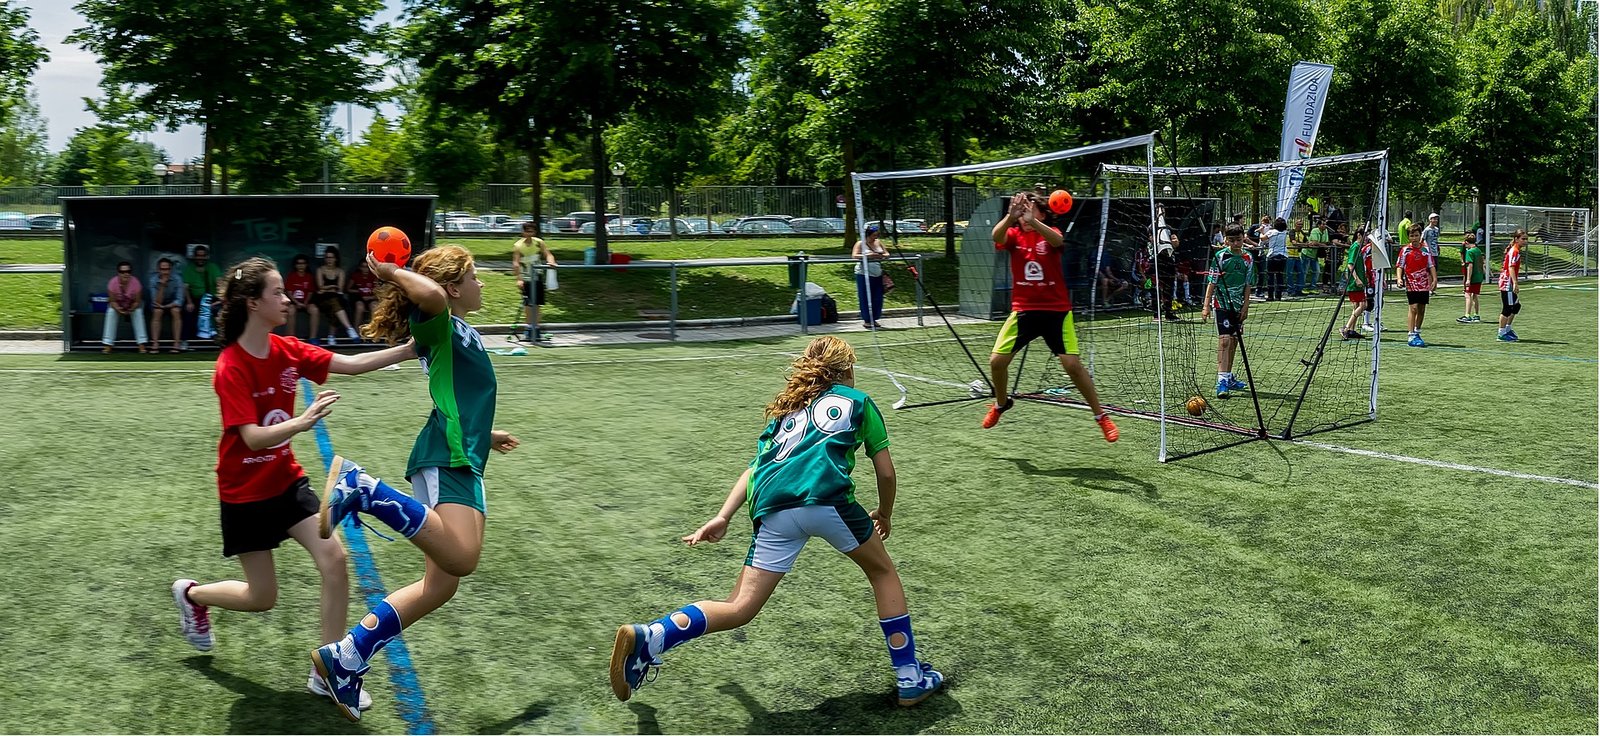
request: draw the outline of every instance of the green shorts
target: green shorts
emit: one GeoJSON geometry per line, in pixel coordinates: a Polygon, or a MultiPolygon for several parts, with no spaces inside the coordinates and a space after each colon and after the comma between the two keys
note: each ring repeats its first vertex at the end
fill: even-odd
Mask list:
{"type": "Polygon", "coordinates": [[[486,502],[482,477],[469,467],[423,467],[410,477],[414,497],[431,509],[442,503],[451,503],[468,506],[486,514],[486,502]]]}
{"type": "Polygon", "coordinates": [[[1078,346],[1072,313],[1068,311],[1013,311],[1002,326],[992,350],[996,354],[1009,355],[1022,348],[1035,339],[1043,339],[1053,356],[1078,355],[1078,346]]]}

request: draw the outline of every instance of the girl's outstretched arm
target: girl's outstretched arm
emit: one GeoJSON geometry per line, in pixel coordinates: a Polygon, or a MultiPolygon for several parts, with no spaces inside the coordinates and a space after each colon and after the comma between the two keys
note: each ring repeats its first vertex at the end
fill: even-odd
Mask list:
{"type": "Polygon", "coordinates": [[[335,353],[329,367],[329,373],[348,375],[357,375],[387,367],[416,357],[413,343],[409,341],[407,343],[358,355],[347,355],[335,353]]]}
{"type": "Polygon", "coordinates": [[[725,534],[731,516],[743,506],[747,497],[748,482],[753,469],[747,468],[735,484],[717,515],[693,533],[682,538],[685,543],[691,546],[700,542],[716,542],[721,540],[725,534]]]}

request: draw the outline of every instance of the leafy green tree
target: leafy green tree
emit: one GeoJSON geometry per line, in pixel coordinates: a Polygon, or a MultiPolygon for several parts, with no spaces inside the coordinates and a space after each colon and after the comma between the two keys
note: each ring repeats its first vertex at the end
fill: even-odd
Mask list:
{"type": "MultiPolygon", "coordinates": [[[[1593,97],[1588,97],[1579,105],[1571,70],[1572,61],[1537,13],[1526,10],[1495,12],[1477,22],[1460,44],[1463,78],[1454,100],[1455,115],[1440,128],[1443,162],[1451,176],[1477,187],[1480,203],[1504,201],[1508,194],[1546,189],[1546,180],[1569,173],[1549,164],[1562,158],[1562,145],[1573,143],[1574,131],[1583,128],[1582,119],[1593,112],[1593,97]]],[[[1592,137],[1582,145],[1586,159],[1593,143],[1592,137]]]]}
{"type": "Polygon", "coordinates": [[[403,135],[380,113],[374,116],[373,120],[359,142],[344,148],[342,155],[343,164],[353,182],[400,182],[405,180],[409,164],[409,157],[403,135]]]}
{"type": "Polygon", "coordinates": [[[46,183],[52,159],[46,147],[46,123],[39,111],[36,97],[30,94],[22,98],[19,102],[0,112],[0,187],[29,186],[46,183]]]}
{"type": "Polygon", "coordinates": [[[27,7],[13,7],[13,0],[0,0],[0,116],[4,115],[10,107],[25,101],[32,77],[38,66],[48,59],[48,52],[39,43],[38,33],[29,26],[30,12],[27,7]]]}
{"type": "MultiPolygon", "coordinates": [[[[316,3],[299,0],[208,0],[204,2],[172,2],[168,0],[82,0],[76,7],[89,23],[67,39],[97,54],[102,62],[105,87],[129,91],[137,107],[172,128],[188,122],[205,126],[207,156],[216,151],[223,165],[223,185],[226,192],[228,167],[237,165],[256,191],[276,188],[304,162],[304,151],[316,148],[317,126],[306,124],[322,105],[338,101],[367,101],[373,96],[367,87],[381,77],[380,69],[365,57],[384,48],[385,34],[365,27],[384,0],[345,0],[335,3],[316,3]],[[311,145],[290,138],[311,135],[311,145]]],[[[202,177],[209,186],[211,166],[208,162],[202,177]]]]}

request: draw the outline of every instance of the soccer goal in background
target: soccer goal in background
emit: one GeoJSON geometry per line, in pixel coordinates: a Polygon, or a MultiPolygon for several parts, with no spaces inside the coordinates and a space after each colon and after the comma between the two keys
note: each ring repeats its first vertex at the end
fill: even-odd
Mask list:
{"type": "Polygon", "coordinates": [[[1528,235],[1522,274],[1546,277],[1585,276],[1597,270],[1597,255],[1590,237],[1590,213],[1587,209],[1488,204],[1485,231],[1487,240],[1486,261],[1497,271],[1516,230],[1523,229],[1528,235]]]}
{"type": "MultiPolygon", "coordinates": [[[[1153,135],[1022,158],[937,169],[852,174],[862,224],[894,222],[913,196],[949,175],[974,192],[952,212],[965,226],[956,264],[927,261],[929,270],[954,268],[959,286],[953,295],[924,283],[924,292],[935,296],[925,320],[884,320],[893,330],[874,332],[872,346],[862,354],[863,369],[890,377],[900,394],[896,409],[989,400],[988,355],[1010,306],[1010,273],[1006,254],[995,250],[990,234],[1011,194],[1040,185],[1071,190],[1075,206],[1054,223],[1064,234],[1063,263],[1074,309],[1081,358],[1089,368],[1104,407],[1116,414],[1159,423],[1158,458],[1176,459],[1259,439],[1297,437],[1376,418],[1379,344],[1373,339],[1343,340],[1340,333],[1351,306],[1345,299],[1344,248],[1319,250],[1314,282],[1300,284],[1300,297],[1252,304],[1235,373],[1253,387],[1224,400],[1215,398],[1217,336],[1215,320],[1199,320],[1213,226],[1228,223],[1234,214],[1276,209],[1278,172],[1292,169],[1301,183],[1293,217],[1307,217],[1306,198],[1322,209],[1337,202],[1353,229],[1380,233],[1372,249],[1375,270],[1390,265],[1382,236],[1388,160],[1383,152],[1227,167],[1179,168],[1154,166],[1156,143],[1153,135]],[[1177,294],[1173,320],[1153,320],[1156,294],[1177,294]],[[1173,260],[1149,258],[1152,230],[1165,242],[1178,241],[1173,260]]],[[[1034,341],[1011,364],[1015,398],[1083,407],[1083,400],[1042,342],[1034,341]]],[[[892,260],[905,260],[912,250],[933,250],[943,242],[906,236],[887,230],[892,260]]],[[[926,278],[902,268],[895,277],[926,278]]]]}

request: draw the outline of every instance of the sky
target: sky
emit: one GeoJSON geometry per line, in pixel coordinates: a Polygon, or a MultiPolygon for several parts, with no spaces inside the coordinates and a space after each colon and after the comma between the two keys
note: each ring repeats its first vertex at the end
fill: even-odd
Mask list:
{"type": "MultiPolygon", "coordinates": [[[[98,60],[93,53],[65,43],[66,36],[86,24],[77,12],[75,0],[21,0],[17,4],[30,10],[30,22],[50,56],[50,60],[40,65],[33,79],[42,114],[47,120],[48,146],[51,151],[61,151],[77,129],[93,125],[97,120],[83,105],[83,98],[102,96],[98,86],[101,76],[98,60]]],[[[190,124],[171,134],[160,128],[148,135],[148,140],[167,151],[172,161],[181,162],[200,156],[203,144],[201,128],[190,124]]],[[[341,106],[334,118],[334,125],[345,129],[347,120],[353,118],[353,128],[358,134],[370,124],[373,114],[370,109],[341,106]]],[[[377,15],[378,22],[391,22],[397,19],[403,7],[403,0],[385,0],[386,8],[377,15]]],[[[393,109],[385,109],[385,114],[394,117],[393,109]]]]}

